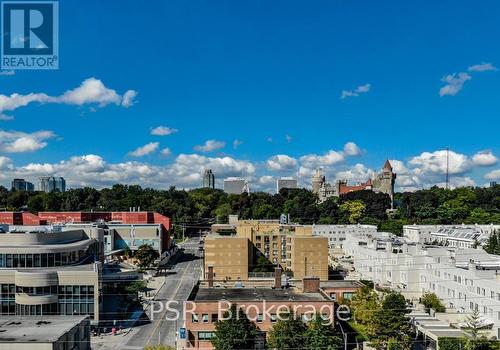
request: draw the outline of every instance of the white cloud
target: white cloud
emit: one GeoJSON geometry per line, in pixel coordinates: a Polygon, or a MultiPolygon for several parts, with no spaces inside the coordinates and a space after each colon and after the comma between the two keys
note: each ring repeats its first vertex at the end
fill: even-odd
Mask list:
{"type": "Polygon", "coordinates": [[[13,70],[2,70],[4,71],[0,71],[0,76],[11,76],[15,75],[15,71],[13,70]]]}
{"type": "Polygon", "coordinates": [[[159,147],[159,142],[151,142],[149,143],[144,145],[130,152],[129,155],[133,157],[141,157],[152,153],[156,151],[159,147]]]}
{"type": "Polygon", "coordinates": [[[202,145],[198,145],[194,147],[194,150],[204,152],[206,153],[211,152],[225,147],[226,143],[223,141],[212,140],[208,140],[202,145]]]}
{"type": "Polygon", "coordinates": [[[482,166],[491,166],[497,164],[498,160],[498,158],[493,154],[491,150],[485,150],[477,153],[472,157],[472,160],[475,165],[482,166]]]}
{"type": "Polygon", "coordinates": [[[160,136],[167,136],[178,132],[178,129],[173,128],[166,126],[160,126],[156,127],[151,130],[151,135],[160,136]]]}
{"type": "Polygon", "coordinates": [[[375,173],[374,171],[368,168],[364,164],[358,163],[346,170],[340,171],[336,173],[336,179],[341,180],[348,180],[349,182],[356,183],[364,182],[373,177],[375,173]]]}
{"type": "Polygon", "coordinates": [[[258,179],[259,184],[263,185],[267,185],[274,184],[275,182],[275,180],[273,176],[266,175],[259,177],[259,181],[258,179]]]}
{"type": "Polygon", "coordinates": [[[310,168],[316,168],[324,166],[332,165],[337,164],[344,161],[344,155],[340,152],[335,151],[331,150],[324,154],[325,155],[310,154],[300,157],[300,161],[302,166],[310,168]]]}
{"type": "Polygon", "coordinates": [[[488,180],[500,180],[500,169],[496,169],[496,170],[491,171],[486,174],[485,174],[484,178],[488,180]]]}
{"type": "Polygon", "coordinates": [[[43,148],[47,146],[47,140],[55,137],[56,135],[51,131],[44,131],[44,130],[31,133],[22,132],[18,131],[8,131],[0,130],[0,152],[11,153],[18,153],[33,152],[43,148]]]}
{"type": "Polygon", "coordinates": [[[498,70],[493,64],[489,63],[482,62],[482,63],[474,65],[468,67],[468,71],[471,72],[477,72],[494,71],[498,70]]]}
{"type": "Polygon", "coordinates": [[[447,84],[439,89],[439,94],[441,97],[446,95],[453,96],[462,90],[463,86],[465,82],[472,79],[470,75],[464,72],[461,72],[457,74],[456,73],[443,77],[441,80],[447,84]]]}
{"type": "Polygon", "coordinates": [[[233,149],[237,149],[243,142],[237,139],[236,138],[233,142],[233,149]]]}
{"type": "Polygon", "coordinates": [[[348,97],[357,97],[361,94],[362,94],[366,93],[370,91],[371,85],[371,84],[366,83],[368,84],[361,85],[356,88],[357,89],[351,90],[343,90],[341,93],[341,99],[344,99],[348,97]]]}
{"type": "Polygon", "coordinates": [[[175,160],[166,170],[170,179],[174,179],[172,183],[179,185],[188,187],[199,186],[204,169],[212,169],[217,179],[234,176],[240,176],[249,179],[253,177],[257,170],[255,165],[248,161],[244,160],[240,160],[230,157],[208,157],[196,154],[180,154],[175,160]]]}
{"type": "Polygon", "coordinates": [[[297,167],[298,163],[296,159],[291,157],[287,155],[280,154],[272,157],[268,159],[266,163],[269,170],[278,172],[285,171],[291,171],[295,169],[297,167]]]}
{"type": "Polygon", "coordinates": [[[121,105],[126,108],[130,107],[131,106],[135,103],[135,99],[137,96],[138,92],[134,90],[127,90],[123,95],[121,105]]]}
{"type": "Polygon", "coordinates": [[[401,188],[402,187],[405,191],[411,189],[415,189],[421,185],[421,181],[417,176],[413,174],[411,170],[407,168],[403,161],[398,160],[394,159],[389,161],[393,167],[393,171],[397,174],[396,185],[401,188]]]}
{"type": "Polygon", "coordinates": [[[0,156],[0,170],[4,170],[11,169],[12,167],[12,162],[10,158],[4,156],[0,156]]]}
{"type": "Polygon", "coordinates": [[[171,148],[165,148],[161,150],[160,153],[163,157],[169,157],[172,153],[170,149],[171,148]]]}
{"type": "MultiPolygon", "coordinates": [[[[414,167],[413,171],[418,175],[424,175],[445,174],[447,170],[447,150],[438,150],[440,151],[428,152],[424,152],[418,156],[411,158],[409,162],[409,165],[414,167]]],[[[449,162],[448,164],[449,174],[463,174],[471,169],[471,162],[467,156],[450,150],[449,153],[449,162]]]]}
{"type": "Polygon", "coordinates": [[[110,104],[121,105],[124,107],[128,107],[132,105],[137,92],[133,90],[126,91],[123,96],[119,95],[115,90],[106,87],[101,80],[94,78],[89,78],[82,82],[80,86],[74,89],[65,92],[59,96],[50,96],[44,93],[30,93],[25,95],[14,93],[9,96],[4,95],[0,95],[0,114],[4,114],[5,111],[13,111],[19,108],[35,102],[42,103],[57,103],[82,106],[88,104],[94,104],[103,107],[110,104]]]}
{"type": "Polygon", "coordinates": [[[354,142],[347,142],[344,146],[343,151],[344,149],[344,154],[347,156],[358,156],[362,155],[363,152],[362,151],[354,142]]]}

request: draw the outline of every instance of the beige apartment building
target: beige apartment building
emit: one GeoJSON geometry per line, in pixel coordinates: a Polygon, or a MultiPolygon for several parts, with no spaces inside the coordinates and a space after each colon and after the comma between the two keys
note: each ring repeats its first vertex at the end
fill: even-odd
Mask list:
{"type": "Polygon", "coordinates": [[[308,226],[282,223],[278,220],[240,220],[233,223],[235,234],[230,236],[225,236],[214,233],[206,238],[205,245],[205,272],[208,273],[208,267],[213,267],[215,280],[247,280],[255,264],[254,257],[261,255],[266,257],[270,263],[280,267],[284,270],[292,273],[294,279],[301,279],[307,276],[315,276],[323,280],[328,280],[328,243],[327,238],[312,235],[312,226],[308,226]]]}

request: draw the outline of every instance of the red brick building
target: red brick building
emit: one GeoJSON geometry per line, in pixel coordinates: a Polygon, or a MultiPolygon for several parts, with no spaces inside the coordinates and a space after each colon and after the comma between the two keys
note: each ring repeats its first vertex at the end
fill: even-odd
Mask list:
{"type": "Polygon", "coordinates": [[[35,215],[28,212],[0,212],[0,224],[19,225],[45,225],[47,222],[35,215]]]}

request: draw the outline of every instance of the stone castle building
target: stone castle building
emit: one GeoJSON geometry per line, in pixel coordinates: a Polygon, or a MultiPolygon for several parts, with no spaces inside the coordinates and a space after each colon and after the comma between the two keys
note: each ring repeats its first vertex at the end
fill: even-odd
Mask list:
{"type": "Polygon", "coordinates": [[[320,203],[326,201],[329,197],[342,195],[351,192],[363,190],[371,190],[375,192],[385,193],[389,195],[391,200],[391,207],[393,207],[394,189],[396,175],[393,171],[392,165],[387,159],[381,171],[373,178],[369,179],[365,182],[354,185],[349,185],[347,180],[338,180],[333,184],[327,182],[326,177],[322,174],[320,169],[317,169],[316,172],[312,178],[312,189],[314,193],[318,194],[319,201],[320,203]]]}

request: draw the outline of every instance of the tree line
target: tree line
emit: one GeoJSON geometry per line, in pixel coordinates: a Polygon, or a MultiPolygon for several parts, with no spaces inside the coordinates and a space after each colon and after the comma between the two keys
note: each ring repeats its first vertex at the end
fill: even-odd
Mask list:
{"type": "Polygon", "coordinates": [[[0,186],[0,208],[4,210],[27,210],[35,214],[40,211],[127,211],[132,207],[156,211],[172,218],[174,223],[195,223],[208,218],[216,219],[220,223],[226,223],[229,215],[234,214],[243,219],[276,219],[283,213],[289,214],[293,221],[302,224],[375,224],[382,230],[401,234],[403,224],[459,224],[463,223],[500,224],[500,184],[490,188],[468,187],[453,189],[434,188],[395,194],[395,209],[389,216],[386,209],[390,209],[390,199],[388,195],[365,190],[346,194],[339,197],[332,197],[322,203],[318,203],[317,196],[308,189],[282,189],[278,195],[261,192],[237,195],[227,194],[220,190],[208,189],[181,190],[174,187],[165,190],[145,188],[135,185],[117,185],[99,190],[89,187],[73,189],[63,192],[30,192],[10,190],[0,186]]]}

